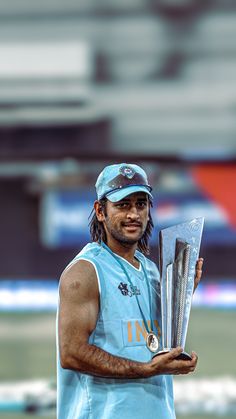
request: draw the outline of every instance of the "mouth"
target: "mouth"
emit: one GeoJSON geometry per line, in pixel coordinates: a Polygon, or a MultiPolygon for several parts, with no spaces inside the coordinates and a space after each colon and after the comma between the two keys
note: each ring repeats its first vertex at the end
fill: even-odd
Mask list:
{"type": "Polygon", "coordinates": [[[131,231],[133,231],[141,228],[143,226],[139,223],[131,223],[129,224],[123,224],[123,226],[126,230],[131,231]]]}

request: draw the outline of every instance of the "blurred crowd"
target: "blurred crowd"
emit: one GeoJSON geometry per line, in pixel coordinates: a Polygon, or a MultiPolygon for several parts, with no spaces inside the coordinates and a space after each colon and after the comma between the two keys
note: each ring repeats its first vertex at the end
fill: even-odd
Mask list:
{"type": "Polygon", "coordinates": [[[155,191],[154,209],[155,233],[152,243],[153,258],[157,258],[158,232],[161,228],[195,216],[204,216],[206,220],[206,234],[203,238],[203,256],[207,256],[206,277],[234,278],[235,274],[233,259],[236,244],[234,199],[236,179],[235,157],[236,147],[235,105],[236,101],[236,6],[233,0],[145,0],[107,1],[43,0],[38,4],[29,0],[12,0],[0,4],[0,137],[0,189],[4,198],[0,211],[2,220],[0,246],[4,262],[1,268],[0,277],[51,278],[58,277],[61,269],[76,251],[88,240],[87,220],[94,198],[94,184],[97,175],[106,163],[125,161],[141,163],[148,172],[155,191]],[[15,262],[13,267],[8,254],[13,254],[15,262]]]}

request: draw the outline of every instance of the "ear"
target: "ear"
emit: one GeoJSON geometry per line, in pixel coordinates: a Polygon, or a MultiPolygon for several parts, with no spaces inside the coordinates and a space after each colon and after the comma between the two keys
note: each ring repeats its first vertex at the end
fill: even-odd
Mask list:
{"type": "Polygon", "coordinates": [[[105,219],[104,213],[102,207],[101,203],[99,201],[95,201],[94,204],[94,208],[97,218],[99,222],[103,222],[105,219]]]}

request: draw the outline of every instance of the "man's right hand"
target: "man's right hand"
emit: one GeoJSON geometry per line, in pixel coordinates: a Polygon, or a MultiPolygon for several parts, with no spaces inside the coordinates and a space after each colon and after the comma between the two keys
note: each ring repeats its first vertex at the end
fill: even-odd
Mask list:
{"type": "Polygon", "coordinates": [[[196,367],[198,358],[196,353],[194,352],[191,353],[192,360],[186,360],[176,359],[182,353],[183,349],[179,347],[173,349],[169,352],[156,356],[147,364],[148,372],[151,376],[162,374],[169,374],[173,375],[186,374],[190,373],[194,371],[196,367]]]}

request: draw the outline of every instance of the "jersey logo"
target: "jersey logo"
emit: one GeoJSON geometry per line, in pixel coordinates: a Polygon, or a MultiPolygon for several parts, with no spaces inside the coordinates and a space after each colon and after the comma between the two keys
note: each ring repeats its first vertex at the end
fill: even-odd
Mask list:
{"type": "Polygon", "coordinates": [[[118,287],[119,290],[121,291],[122,295],[131,297],[135,295],[139,295],[141,294],[140,291],[137,286],[131,285],[129,285],[125,283],[121,282],[118,287]]]}
{"type": "MultiPolygon", "coordinates": [[[[122,322],[122,326],[123,342],[125,347],[142,346],[146,346],[147,331],[143,320],[141,319],[133,319],[131,320],[123,320],[122,322]]],[[[159,341],[161,338],[161,330],[158,319],[153,319],[152,323],[153,331],[158,337],[159,341]]],[[[151,321],[147,319],[147,322],[149,330],[151,330],[151,321]]]]}

